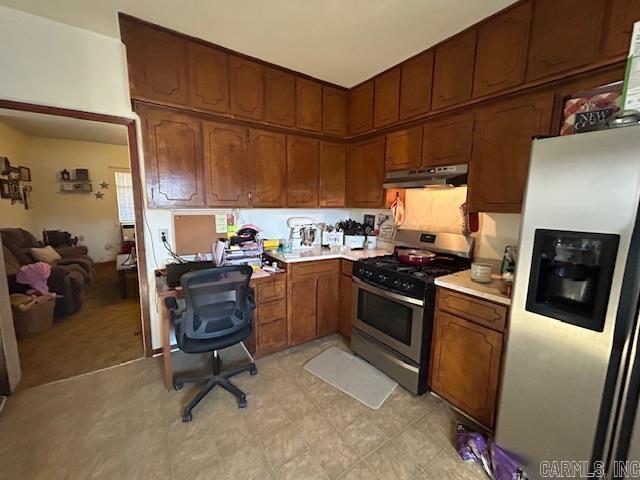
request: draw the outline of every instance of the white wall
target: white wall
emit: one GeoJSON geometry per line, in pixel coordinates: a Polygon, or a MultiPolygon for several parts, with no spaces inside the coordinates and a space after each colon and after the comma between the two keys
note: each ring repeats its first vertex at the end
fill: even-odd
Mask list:
{"type": "MultiPolygon", "coordinates": [[[[21,132],[7,125],[0,123],[0,156],[8,157],[12,166],[21,166],[31,167],[31,163],[25,150],[25,145],[27,137],[21,132]]],[[[16,203],[12,204],[10,199],[4,199],[0,198],[0,227],[20,227],[31,231],[34,227],[33,218],[31,211],[26,209],[22,203],[16,203]]],[[[31,183],[25,182],[24,185],[30,185],[31,183]]]]}
{"type": "Polygon", "coordinates": [[[30,212],[33,227],[32,232],[38,238],[43,229],[57,229],[69,231],[72,235],[80,237],[81,243],[87,246],[89,255],[97,262],[105,262],[115,260],[120,242],[119,221],[114,176],[115,169],[129,169],[129,151],[127,146],[106,144],[73,140],[36,137],[27,137],[26,152],[31,162],[33,191],[30,212]],[[75,168],[88,168],[94,191],[103,193],[103,199],[97,199],[93,193],[64,193],[59,191],[60,187],[58,173],[65,168],[72,173],[75,168]],[[107,182],[109,186],[106,190],[100,187],[101,182],[107,182]]]}
{"type": "Polygon", "coordinates": [[[0,5],[0,31],[2,35],[2,47],[0,51],[0,63],[3,67],[0,77],[0,98],[4,99],[113,115],[132,117],[130,104],[125,52],[123,44],[118,40],[6,7],[0,5]]]}

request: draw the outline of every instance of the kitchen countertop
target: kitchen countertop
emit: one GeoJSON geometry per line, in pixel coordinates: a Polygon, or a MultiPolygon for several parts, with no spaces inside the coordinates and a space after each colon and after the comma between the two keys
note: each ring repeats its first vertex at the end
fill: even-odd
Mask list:
{"type": "Polygon", "coordinates": [[[453,274],[437,277],[434,282],[438,286],[474,296],[507,306],[511,305],[511,299],[500,292],[500,276],[493,274],[491,283],[480,283],[472,281],[470,277],[470,270],[464,270],[453,274]]]}
{"type": "Polygon", "coordinates": [[[371,250],[367,249],[359,250],[318,248],[314,248],[309,250],[300,250],[285,254],[276,252],[265,251],[265,254],[275,259],[284,263],[292,263],[321,260],[336,259],[344,259],[354,261],[362,259],[388,255],[393,252],[383,249],[377,249],[371,250]]]}

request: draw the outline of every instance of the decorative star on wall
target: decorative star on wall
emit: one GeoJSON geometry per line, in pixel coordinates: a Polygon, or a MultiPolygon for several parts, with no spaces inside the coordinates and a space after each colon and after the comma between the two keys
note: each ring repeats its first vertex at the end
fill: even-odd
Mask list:
{"type": "Polygon", "coordinates": [[[95,192],[94,194],[97,200],[98,199],[102,199],[104,198],[104,194],[101,192],[95,192]]]}
{"type": "Polygon", "coordinates": [[[109,183],[108,183],[104,181],[100,184],[100,185],[102,189],[108,189],[109,187],[109,183]]]}

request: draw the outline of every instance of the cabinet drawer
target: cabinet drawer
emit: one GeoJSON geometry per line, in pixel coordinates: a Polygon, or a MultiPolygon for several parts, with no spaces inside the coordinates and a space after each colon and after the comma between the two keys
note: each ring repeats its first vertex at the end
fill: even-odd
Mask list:
{"type": "Polygon", "coordinates": [[[327,274],[339,272],[340,265],[339,264],[340,260],[326,260],[295,263],[291,265],[291,277],[293,281],[300,279],[304,279],[309,276],[328,273],[327,274]]]}
{"type": "Polygon", "coordinates": [[[285,298],[286,286],[284,275],[281,275],[282,278],[277,277],[272,279],[265,280],[257,285],[256,299],[258,305],[268,302],[285,298]]]}
{"type": "Polygon", "coordinates": [[[273,302],[261,304],[257,307],[257,324],[262,325],[267,324],[279,319],[284,319],[286,316],[286,300],[282,299],[273,302]]]}
{"type": "Polygon", "coordinates": [[[451,313],[468,320],[488,327],[497,331],[503,332],[505,328],[508,307],[441,288],[438,288],[438,298],[437,305],[438,309],[451,313]]]}
{"type": "Polygon", "coordinates": [[[267,324],[258,326],[257,331],[257,349],[260,354],[286,347],[287,341],[286,320],[283,319],[278,321],[267,324]]]}
{"type": "Polygon", "coordinates": [[[350,276],[352,275],[353,263],[352,261],[348,260],[341,260],[341,273],[350,276]]]}

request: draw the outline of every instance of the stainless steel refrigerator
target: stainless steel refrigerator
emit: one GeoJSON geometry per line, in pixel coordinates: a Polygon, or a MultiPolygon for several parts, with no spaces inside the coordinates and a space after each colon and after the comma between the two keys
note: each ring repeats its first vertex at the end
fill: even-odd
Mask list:
{"type": "Polygon", "coordinates": [[[640,291],[640,231],[638,214],[640,198],[640,125],[534,141],[523,210],[518,260],[513,293],[496,428],[496,442],[520,459],[529,478],[596,478],[607,472],[607,478],[630,478],[633,471],[640,477],[640,466],[624,460],[640,461],[640,415],[638,411],[640,384],[640,361],[638,308],[640,291]]]}

